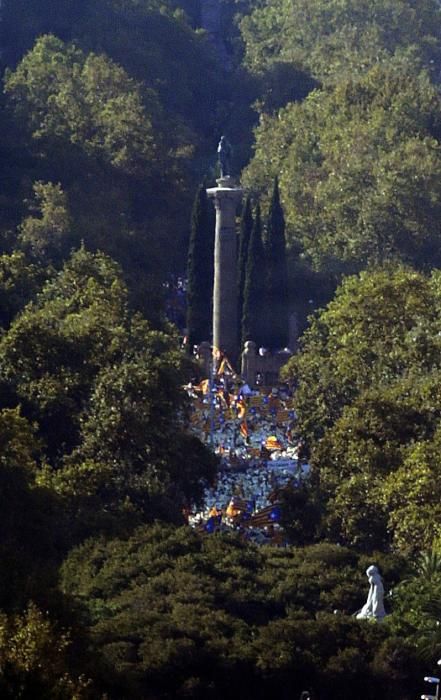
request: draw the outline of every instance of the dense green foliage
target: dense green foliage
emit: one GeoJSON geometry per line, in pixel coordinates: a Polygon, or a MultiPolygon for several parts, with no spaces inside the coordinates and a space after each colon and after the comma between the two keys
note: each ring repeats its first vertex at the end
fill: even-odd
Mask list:
{"type": "Polygon", "coordinates": [[[321,491],[327,502],[325,520],[333,535],[359,546],[383,546],[392,538],[396,546],[405,550],[426,549],[439,535],[439,503],[437,446],[439,439],[440,320],[439,311],[440,274],[435,270],[430,278],[405,268],[387,268],[346,279],[333,300],[312,322],[304,337],[301,353],[290,361],[285,372],[294,376],[300,384],[296,395],[301,429],[313,447],[312,459],[321,491]]]}
{"type": "Polygon", "coordinates": [[[440,66],[440,38],[441,15],[439,4],[436,0],[372,0],[368,3],[358,0],[266,0],[256,5],[252,14],[243,20],[242,26],[247,52],[247,59],[252,68],[262,70],[275,63],[287,63],[305,68],[321,80],[335,81],[356,72],[361,72],[400,51],[412,52],[436,73],[440,66]]]}
{"type": "Polygon", "coordinates": [[[260,205],[257,203],[248,248],[242,312],[242,341],[251,340],[262,346],[265,341],[265,316],[263,312],[265,301],[265,254],[262,237],[262,227],[260,205]]]}
{"type": "Polygon", "coordinates": [[[280,197],[277,177],[274,184],[269,210],[265,236],[266,276],[265,283],[266,343],[270,348],[277,349],[286,347],[288,339],[288,296],[285,227],[284,213],[280,203],[280,197]]]}
{"type": "Polygon", "coordinates": [[[70,499],[70,505],[82,510],[83,526],[87,532],[87,512],[96,521],[110,519],[120,510],[133,517],[142,512],[148,520],[168,510],[176,515],[190,498],[199,498],[201,478],[210,479],[214,460],[184,432],[185,399],[180,387],[185,376],[185,360],[175,347],[176,342],[167,333],[151,330],[146,322],[128,311],[128,296],[116,264],[101,254],[92,255],[81,249],[75,253],[56,277],[46,285],[40,295],[17,316],[0,342],[0,352],[3,380],[21,403],[26,414],[37,423],[48,464],[39,480],[70,499]],[[194,468],[185,467],[186,454],[198,455],[194,468]]]}
{"type": "MultiPolygon", "coordinates": [[[[152,330],[144,319],[129,310],[128,295],[118,265],[103,254],[91,254],[81,247],[47,283],[39,294],[18,312],[0,339],[0,357],[3,409],[0,413],[0,446],[2,586],[1,605],[5,611],[21,609],[30,600],[53,609],[71,624],[74,620],[57,592],[57,568],[71,545],[94,533],[129,533],[136,525],[162,518],[169,522],[182,522],[182,509],[201,498],[203,486],[213,478],[216,461],[213,455],[186,431],[186,399],[181,387],[188,375],[187,363],[170,329],[152,330]]],[[[37,697],[84,697],[75,693],[75,658],[84,671],[76,652],[71,665],[63,653],[66,646],[60,635],[59,660],[54,659],[54,670],[48,665],[42,677],[37,669],[50,635],[58,635],[35,609],[32,631],[26,632],[31,622],[11,618],[5,631],[5,650],[14,635],[30,635],[29,644],[37,645],[23,661],[7,651],[5,685],[12,697],[23,673],[22,687],[34,689],[37,697]],[[55,668],[63,668],[63,676],[58,680],[55,668]]],[[[87,682],[80,680],[77,685],[86,698],[87,682]]]]}
{"type": "Polygon", "coordinates": [[[268,176],[280,174],[280,187],[288,226],[287,235],[292,245],[297,242],[312,260],[317,269],[337,272],[358,270],[368,262],[378,263],[390,259],[400,259],[418,266],[429,266],[440,262],[440,246],[441,158],[438,140],[440,134],[439,117],[440,105],[438,92],[425,73],[419,73],[415,63],[406,59],[399,59],[374,67],[360,77],[343,80],[331,91],[315,91],[301,104],[289,104],[276,116],[263,119],[256,133],[256,154],[247,171],[247,182],[261,189],[270,188],[268,176]]]}
{"type": "Polygon", "coordinates": [[[0,574],[1,586],[0,603],[2,610],[10,610],[25,605],[29,599],[47,604],[56,582],[57,549],[62,538],[62,533],[55,534],[54,527],[58,520],[61,526],[60,515],[54,495],[42,488],[35,487],[35,479],[37,472],[40,447],[35,428],[21,415],[19,409],[5,409],[0,412],[0,474],[1,538],[0,547],[2,563],[0,574]]]}
{"type": "Polygon", "coordinates": [[[97,696],[91,681],[82,674],[78,675],[70,670],[69,654],[72,649],[72,642],[67,632],[59,629],[35,605],[30,604],[22,615],[6,615],[1,612],[0,657],[1,661],[0,686],[3,697],[20,698],[46,698],[50,700],[61,700],[66,697],[78,700],[90,700],[97,696]]]}
{"type": "MultiPolygon", "coordinates": [[[[142,698],[298,697],[308,686],[316,700],[412,700],[420,691],[419,678],[441,654],[441,486],[440,299],[441,235],[440,8],[437,0],[220,0],[217,45],[200,27],[204,9],[198,0],[3,0],[0,11],[1,62],[4,89],[0,98],[0,688],[1,697],[64,700],[142,698]],[[233,534],[208,535],[182,527],[184,511],[201,501],[204,486],[215,478],[217,463],[211,452],[188,431],[188,406],[183,387],[198,371],[179,349],[178,332],[166,321],[163,300],[186,270],[192,201],[198,182],[210,184],[215,172],[215,149],[221,132],[233,143],[233,168],[249,194],[242,219],[238,280],[243,336],[266,346],[285,345],[286,314],[294,308],[305,331],[299,352],[287,366],[286,377],[296,387],[297,433],[304,438],[312,475],[299,487],[281,492],[282,519],[291,547],[254,547],[233,534]],[[385,579],[387,618],[381,626],[354,619],[366,597],[365,569],[375,561],[385,579]],[[327,304],[306,322],[309,311],[327,304]]],[[[189,324],[192,342],[209,337],[213,223],[202,187],[193,208],[189,270],[189,324]]]]}
{"type": "MultiPolygon", "coordinates": [[[[10,171],[2,182],[0,232],[10,240],[12,231],[26,214],[25,200],[30,201],[36,181],[62,190],[70,224],[62,252],[64,259],[83,239],[89,249],[105,251],[122,264],[133,304],[157,324],[161,306],[162,284],[173,273],[184,273],[182,248],[187,242],[193,189],[215,162],[215,145],[222,123],[230,122],[233,133],[242,131],[231,118],[230,98],[235,86],[226,84],[225,73],[206,37],[192,27],[189,19],[174,3],[86,1],[79,10],[70,2],[62,2],[55,8],[44,0],[30,3],[6,3],[2,5],[3,57],[7,65],[5,105],[2,104],[0,147],[10,171]]],[[[35,196],[42,202],[40,191],[35,196]]]]}
{"type": "MultiPolygon", "coordinates": [[[[349,615],[361,604],[359,575],[366,560],[341,546],[321,545],[287,551],[253,547],[242,543],[237,537],[200,536],[188,529],[174,530],[158,527],[137,530],[130,540],[91,540],[72,552],[62,567],[62,589],[83,604],[91,635],[91,648],[99,657],[99,675],[103,689],[117,687],[120,695],[134,697],[200,697],[221,698],[233,686],[238,696],[264,698],[274,693],[283,698],[298,697],[304,687],[313,687],[319,698],[325,690],[328,698],[375,698],[381,690],[382,698],[392,698],[397,691],[403,699],[412,697],[413,685],[406,687],[410,650],[385,627],[360,623],[349,615]]],[[[400,560],[381,557],[381,563],[391,586],[402,570],[400,560]]],[[[413,673],[418,665],[411,662],[413,673]]]]}
{"type": "Polygon", "coordinates": [[[241,339],[240,346],[242,349],[245,339],[242,340],[242,321],[244,298],[244,293],[246,277],[246,272],[250,241],[253,228],[253,219],[251,198],[248,195],[245,200],[241,214],[238,245],[238,290],[237,294],[238,302],[238,315],[239,337],[241,339]]]}
{"type": "Polygon", "coordinates": [[[201,185],[197,192],[192,210],[190,239],[188,256],[187,275],[187,332],[191,348],[196,343],[209,340],[211,336],[212,316],[212,303],[214,276],[214,245],[215,223],[212,204],[208,200],[205,187],[201,185]]]}

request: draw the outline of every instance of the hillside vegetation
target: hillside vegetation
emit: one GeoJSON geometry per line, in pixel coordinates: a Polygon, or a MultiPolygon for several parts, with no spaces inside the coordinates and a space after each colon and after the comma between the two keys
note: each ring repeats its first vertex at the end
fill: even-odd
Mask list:
{"type": "MultiPolygon", "coordinates": [[[[1,3],[0,214],[0,694],[6,698],[148,700],[179,698],[296,698],[308,687],[314,700],[411,700],[421,692],[420,680],[441,654],[441,368],[440,364],[441,170],[441,7],[435,0],[218,0],[221,52],[201,26],[202,10],[199,0],[5,0],[1,3]],[[224,132],[234,146],[233,168],[247,190],[247,218],[267,243],[283,213],[288,256],[270,272],[275,294],[281,288],[303,331],[299,351],[285,367],[285,378],[294,388],[299,431],[304,438],[311,470],[304,487],[283,494],[283,519],[291,544],[283,549],[247,544],[237,534],[201,534],[184,525],[183,511],[200,502],[219,465],[213,453],[188,431],[189,405],[183,387],[198,370],[179,345],[182,331],[167,319],[167,296],[186,271],[192,201],[217,177],[216,145],[224,132]],[[387,617],[381,625],[354,619],[366,598],[366,567],[377,564],[385,581],[387,617]]],[[[250,327],[261,314],[241,281],[250,327]]]]}

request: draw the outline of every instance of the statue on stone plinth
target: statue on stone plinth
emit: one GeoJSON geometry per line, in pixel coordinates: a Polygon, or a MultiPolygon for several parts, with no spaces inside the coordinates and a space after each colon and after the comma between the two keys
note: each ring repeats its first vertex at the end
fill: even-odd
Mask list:
{"type": "Polygon", "coordinates": [[[381,577],[377,567],[372,564],[366,571],[370,586],[367,600],[364,606],[356,615],[356,619],[365,619],[382,620],[386,615],[383,603],[384,595],[384,589],[381,577]]]}
{"type": "Polygon", "coordinates": [[[231,157],[232,149],[230,145],[225,136],[221,136],[218,146],[217,150],[218,156],[218,160],[220,167],[221,174],[221,178],[227,177],[231,175],[231,157]]]}

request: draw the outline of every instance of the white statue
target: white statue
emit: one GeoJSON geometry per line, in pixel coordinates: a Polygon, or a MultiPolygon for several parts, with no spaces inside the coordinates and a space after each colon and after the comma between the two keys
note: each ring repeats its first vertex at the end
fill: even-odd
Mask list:
{"type": "Polygon", "coordinates": [[[366,571],[370,585],[368,597],[366,602],[362,609],[356,614],[356,619],[367,619],[382,620],[386,615],[383,603],[384,591],[382,580],[377,567],[371,564],[366,571]]]}

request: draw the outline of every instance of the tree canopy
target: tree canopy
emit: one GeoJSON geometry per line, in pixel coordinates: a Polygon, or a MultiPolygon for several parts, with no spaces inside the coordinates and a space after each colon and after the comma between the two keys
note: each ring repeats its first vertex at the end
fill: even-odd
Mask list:
{"type": "Polygon", "coordinates": [[[374,0],[368,4],[358,0],[265,0],[254,7],[252,13],[244,18],[241,26],[246,48],[246,57],[249,64],[254,70],[262,70],[277,62],[285,62],[306,68],[315,76],[321,80],[334,82],[351,74],[360,73],[400,51],[411,51],[436,73],[440,64],[440,33],[441,15],[439,4],[434,0],[374,0]]]}
{"type": "Polygon", "coordinates": [[[271,177],[279,175],[281,195],[287,222],[287,238],[292,247],[297,242],[318,269],[336,273],[356,271],[370,262],[379,263],[389,259],[400,260],[422,267],[436,265],[440,258],[439,208],[440,204],[439,93],[425,72],[420,72],[413,61],[400,58],[372,68],[360,77],[351,77],[341,81],[332,91],[314,91],[300,104],[290,103],[274,117],[264,116],[256,132],[256,153],[246,172],[246,182],[259,191],[271,189],[271,177]]]}
{"type": "MultiPolygon", "coordinates": [[[[359,602],[357,573],[365,560],[345,548],[332,545],[318,545],[300,550],[280,551],[247,545],[235,537],[200,536],[189,529],[139,528],[130,540],[90,540],[72,552],[62,567],[62,589],[84,603],[91,634],[91,648],[98,653],[100,677],[108,688],[109,681],[124,694],[128,686],[133,697],[145,697],[146,692],[160,693],[162,697],[222,697],[233,684],[237,692],[263,698],[275,690],[282,696],[287,683],[292,695],[311,685],[317,693],[326,692],[330,698],[350,698],[356,688],[360,698],[374,698],[377,687],[387,688],[390,665],[382,651],[387,639],[386,626],[363,625],[343,612],[355,610],[359,602]],[[377,674],[376,663],[381,657],[384,667],[377,674]],[[340,616],[328,611],[339,608],[340,616]]],[[[391,557],[381,559],[391,582],[399,575],[402,563],[391,557]]],[[[406,653],[397,663],[397,675],[403,674],[406,653]]],[[[398,640],[387,640],[393,650],[398,640]]]]}
{"type": "MultiPolygon", "coordinates": [[[[0,696],[49,700],[208,698],[243,697],[292,699],[308,688],[312,697],[339,700],[417,697],[425,666],[441,655],[441,557],[440,174],[440,6],[438,0],[223,0],[207,3],[196,0],[3,0],[0,4],[0,59],[4,91],[0,91],[0,637],[0,696]],[[249,197],[242,222],[238,286],[244,336],[268,347],[286,344],[274,320],[295,309],[305,332],[283,378],[295,393],[286,440],[298,443],[303,479],[276,494],[288,545],[278,548],[246,542],[246,534],[182,527],[190,509],[200,505],[220,466],[212,450],[193,436],[185,387],[201,370],[180,348],[186,288],[191,308],[193,290],[207,302],[198,317],[201,340],[209,337],[213,222],[209,221],[202,196],[215,178],[216,143],[226,132],[234,150],[233,168],[249,197]],[[387,616],[380,626],[353,617],[367,597],[366,568],[375,562],[384,578],[387,616]],[[193,196],[202,181],[194,211],[188,286],[185,278],[193,196]],[[178,308],[175,328],[165,314],[178,308]]],[[[215,397],[231,404],[228,390],[215,397]]]]}
{"type": "MultiPolygon", "coordinates": [[[[405,550],[427,547],[437,534],[436,518],[415,529],[420,504],[426,501],[422,494],[429,486],[433,472],[424,473],[424,456],[435,451],[440,416],[438,406],[440,366],[439,361],[439,310],[440,274],[435,270],[429,278],[403,267],[367,271],[345,280],[331,303],[315,317],[304,337],[301,352],[289,361],[285,371],[299,383],[296,399],[302,433],[310,438],[314,467],[321,491],[327,501],[327,525],[336,537],[363,547],[384,546],[392,536],[395,545],[405,550]]],[[[436,503],[437,485],[432,481],[432,494],[436,503]]],[[[427,507],[432,503],[427,492],[427,507]]]]}

